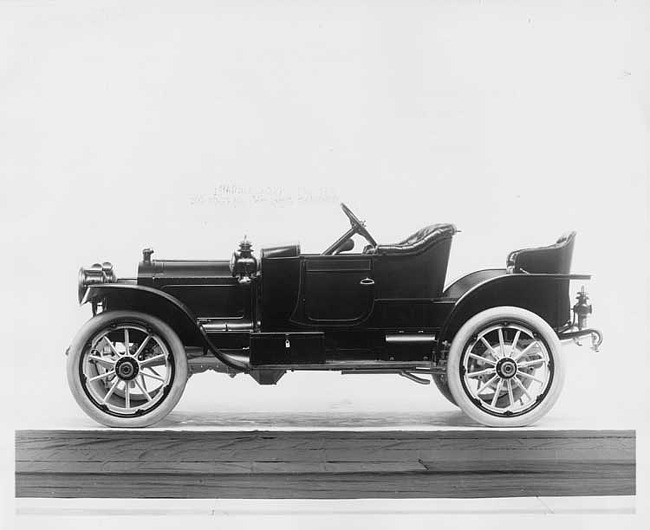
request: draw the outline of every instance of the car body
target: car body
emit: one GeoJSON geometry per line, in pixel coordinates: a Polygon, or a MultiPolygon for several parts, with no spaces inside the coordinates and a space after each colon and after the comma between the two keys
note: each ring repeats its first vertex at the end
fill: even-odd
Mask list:
{"type": "Polygon", "coordinates": [[[572,307],[570,282],[591,278],[569,272],[576,232],[567,233],[552,245],[511,251],[504,268],[477,270],[444,287],[452,240],[458,229],[452,224],[430,224],[397,244],[378,244],[348,206],[341,205],[351,227],[321,254],[303,254],[297,244],[264,248],[257,259],[250,242],[244,239],[230,260],[153,260],[151,248],[144,250],[136,279],[117,279],[110,262],[79,270],[79,302],[93,306],[93,316],[76,335],[68,351],[68,382],[77,402],[96,421],[114,427],[142,427],[159,421],[176,405],[190,374],[210,369],[232,375],[248,374],[261,384],[275,384],[286,372],[300,370],[330,370],[348,374],[396,374],[427,385],[429,375],[447,398],[475,420],[489,426],[522,426],[536,421],[548,411],[558,397],[564,379],[559,341],[591,336],[595,350],[602,340],[600,331],[586,327],[591,308],[583,288],[572,307]],[[351,238],[357,234],[368,242],[361,252],[354,252],[351,238]]]}

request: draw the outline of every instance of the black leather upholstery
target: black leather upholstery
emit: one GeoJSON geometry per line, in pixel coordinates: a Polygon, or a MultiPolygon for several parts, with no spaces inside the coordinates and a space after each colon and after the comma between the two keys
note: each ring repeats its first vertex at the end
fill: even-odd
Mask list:
{"type": "Polygon", "coordinates": [[[572,256],[576,233],[576,231],[564,233],[553,245],[515,250],[509,254],[506,263],[508,272],[548,273],[553,274],[570,274],[572,256]]]}
{"type": "Polygon", "coordinates": [[[363,253],[374,253],[387,255],[414,254],[426,250],[438,242],[452,237],[457,231],[455,225],[451,224],[442,223],[428,226],[417,231],[399,243],[384,245],[379,245],[375,248],[371,247],[366,247],[363,253]]]}

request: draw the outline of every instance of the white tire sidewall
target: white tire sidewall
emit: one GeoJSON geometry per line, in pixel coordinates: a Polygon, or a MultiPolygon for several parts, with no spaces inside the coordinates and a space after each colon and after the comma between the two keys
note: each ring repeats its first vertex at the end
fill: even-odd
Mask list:
{"type": "Polygon", "coordinates": [[[457,407],[458,406],[451,394],[447,380],[447,375],[432,374],[432,379],[434,383],[438,389],[441,395],[445,398],[452,404],[457,407]]]}
{"type": "Polygon", "coordinates": [[[486,310],[469,319],[460,329],[453,339],[449,353],[447,363],[448,382],[451,393],[460,409],[474,420],[486,426],[493,427],[521,427],[534,423],[544,416],[553,407],[560,395],[564,382],[564,367],[561,354],[562,346],[556,334],[546,321],[536,314],[521,308],[510,306],[503,306],[486,310]],[[542,401],[529,411],[520,415],[508,417],[499,417],[483,410],[471,400],[463,387],[460,371],[461,359],[465,348],[473,336],[482,329],[500,320],[505,321],[521,321],[537,332],[547,345],[553,371],[551,384],[542,401]]]}

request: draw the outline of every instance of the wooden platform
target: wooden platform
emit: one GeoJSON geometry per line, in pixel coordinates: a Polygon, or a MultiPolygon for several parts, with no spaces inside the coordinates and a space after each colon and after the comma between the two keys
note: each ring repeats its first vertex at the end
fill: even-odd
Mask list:
{"type": "Polygon", "coordinates": [[[635,431],[538,431],[532,430],[374,431],[57,431],[22,430],[16,432],[16,497],[201,498],[445,498],[489,497],[635,495],[635,431]]]}

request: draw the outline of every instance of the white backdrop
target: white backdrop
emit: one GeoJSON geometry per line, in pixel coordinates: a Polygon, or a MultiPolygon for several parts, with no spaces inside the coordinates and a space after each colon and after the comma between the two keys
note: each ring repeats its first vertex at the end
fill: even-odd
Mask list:
{"type": "MultiPolygon", "coordinates": [[[[646,412],[647,384],[636,375],[647,369],[647,225],[648,127],[647,10],[641,3],[513,2],[304,2],[275,0],[233,2],[6,2],[0,8],[0,156],[3,274],[3,371],[13,362],[14,378],[3,377],[4,392],[12,392],[19,423],[26,418],[83,417],[69,395],[64,374],[64,350],[90,310],[76,306],[77,267],[110,259],[121,276],[134,276],[143,246],[154,246],[158,258],[227,258],[245,233],[259,247],[297,239],[305,252],[320,252],[347,227],[337,202],[344,201],[363,219],[379,242],[393,242],[433,222],[454,222],[462,231],[454,240],[448,279],[481,267],[502,266],[510,249],[551,243],[565,230],[578,230],[573,270],[595,274],[588,286],[594,305],[593,324],[602,327],[606,341],[597,357],[571,348],[579,360],[568,374],[566,392],[584,408],[607,405],[612,421],[625,417],[635,425],[646,412]]],[[[290,374],[271,390],[253,382],[210,374],[191,380],[179,408],[218,413],[233,394],[253,411],[293,405],[326,411],[371,406],[402,408],[445,406],[431,388],[386,379],[290,374]]]]}

